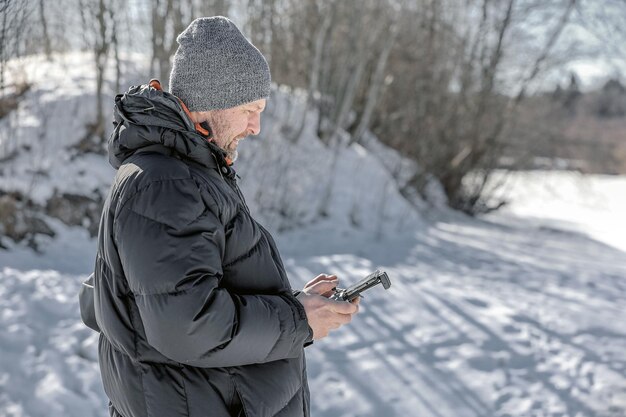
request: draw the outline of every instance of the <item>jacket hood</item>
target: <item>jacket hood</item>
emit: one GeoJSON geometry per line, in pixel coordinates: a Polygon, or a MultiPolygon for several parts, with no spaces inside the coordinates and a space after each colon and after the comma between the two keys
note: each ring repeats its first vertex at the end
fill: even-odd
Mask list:
{"type": "Polygon", "coordinates": [[[115,97],[114,114],[114,130],[108,141],[108,150],[109,162],[115,169],[119,168],[126,159],[139,149],[155,145],[160,145],[181,156],[208,167],[217,167],[217,160],[220,165],[226,165],[225,152],[196,131],[193,122],[185,112],[178,99],[170,93],[156,89],[146,83],[145,85],[133,86],[124,94],[120,94],[115,97]]]}

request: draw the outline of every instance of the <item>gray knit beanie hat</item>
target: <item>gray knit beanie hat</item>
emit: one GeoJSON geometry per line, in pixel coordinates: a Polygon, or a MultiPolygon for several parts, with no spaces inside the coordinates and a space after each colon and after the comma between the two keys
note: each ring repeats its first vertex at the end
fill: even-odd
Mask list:
{"type": "Polygon", "coordinates": [[[268,97],[270,93],[270,70],[267,62],[258,49],[249,42],[231,20],[223,16],[197,18],[176,38],[179,46],[174,56],[174,61],[169,80],[170,92],[183,101],[190,111],[203,111],[229,108],[268,97]]]}

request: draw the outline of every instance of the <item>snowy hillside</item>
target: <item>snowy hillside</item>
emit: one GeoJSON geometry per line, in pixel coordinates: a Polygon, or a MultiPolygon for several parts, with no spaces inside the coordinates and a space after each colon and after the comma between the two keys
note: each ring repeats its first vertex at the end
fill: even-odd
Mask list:
{"type": "MultiPolygon", "coordinates": [[[[368,417],[587,416],[610,417],[626,416],[626,324],[622,320],[626,303],[626,241],[619,231],[624,229],[626,179],[548,173],[515,175],[511,197],[521,196],[503,211],[478,220],[447,212],[429,210],[417,214],[397,192],[379,157],[358,146],[340,150],[329,201],[323,205],[333,153],[315,138],[310,124],[299,142],[292,144],[284,138],[285,127],[297,123],[298,94],[275,90],[264,117],[261,138],[244,140],[236,166],[253,212],[275,232],[293,287],[299,287],[320,272],[337,273],[342,283],[352,282],[377,268],[387,271],[393,283],[388,292],[379,287],[366,294],[354,322],[306,349],[313,417],[368,417]]],[[[39,213],[56,236],[37,236],[38,254],[26,245],[2,241],[10,250],[0,250],[0,409],[0,417],[104,417],[108,415],[97,364],[97,336],[80,323],[76,294],[81,280],[91,271],[95,254],[95,241],[84,227],[68,225],[45,210],[39,213]]],[[[17,114],[0,120],[0,149],[18,150],[13,158],[2,163],[0,189],[24,192],[44,208],[55,192],[73,194],[105,193],[113,173],[103,156],[89,155],[63,159],[72,143],[73,115],[88,119],[91,99],[70,87],[79,83],[92,90],[91,68],[79,54],[49,65],[39,60],[25,70],[35,85],[17,114]],[[46,108],[55,109],[55,128],[42,129],[36,108],[44,96],[46,108]],[[44,80],[53,78],[62,97],[43,91],[44,80]],[[41,161],[41,174],[35,177],[28,161],[41,161]]]]}
{"type": "MultiPolygon", "coordinates": [[[[90,54],[75,53],[55,56],[52,61],[46,61],[43,56],[28,57],[22,61],[10,61],[8,75],[28,80],[33,86],[25,95],[18,108],[0,121],[0,192],[17,193],[24,202],[19,208],[32,213],[31,218],[23,219],[18,210],[16,222],[41,224],[40,230],[51,230],[36,235],[30,245],[47,250],[47,236],[66,232],[55,227],[58,219],[67,225],[85,226],[95,235],[100,212],[94,209],[101,206],[115,172],[103,155],[81,152],[76,146],[87,133],[86,126],[94,120],[95,109],[94,96],[95,81],[90,54]]],[[[299,126],[303,118],[302,109],[304,102],[302,96],[285,88],[274,88],[263,115],[261,135],[244,140],[240,149],[240,158],[235,165],[250,206],[270,230],[282,231],[330,217],[342,223],[383,233],[387,222],[402,218],[400,224],[419,223],[419,216],[399,195],[391,178],[379,161],[380,156],[370,154],[358,146],[339,150],[323,145],[315,135],[317,114],[311,110],[307,114],[305,127],[297,144],[286,139],[286,133],[299,126]],[[338,155],[337,169],[333,170],[334,155],[338,155]]],[[[124,89],[134,83],[146,83],[150,78],[138,75],[147,66],[145,57],[134,55],[126,59],[124,67],[129,73],[124,89]]],[[[109,83],[104,86],[107,96],[104,106],[112,117],[114,91],[109,83]]],[[[11,240],[2,238],[2,228],[0,223],[0,246],[15,247],[11,240]]],[[[107,129],[112,130],[112,123],[107,121],[107,129]]]]}

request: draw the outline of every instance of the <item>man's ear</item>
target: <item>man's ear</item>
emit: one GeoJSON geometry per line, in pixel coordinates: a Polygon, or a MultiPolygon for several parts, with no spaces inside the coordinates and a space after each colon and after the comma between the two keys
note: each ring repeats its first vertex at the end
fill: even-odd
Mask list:
{"type": "Polygon", "coordinates": [[[207,137],[209,139],[213,138],[212,137],[212,131],[207,121],[205,120],[199,124],[199,127],[196,124],[196,130],[200,133],[207,137]],[[203,132],[199,129],[204,129],[205,132],[203,132]]]}
{"type": "Polygon", "coordinates": [[[200,112],[191,112],[186,110],[186,106],[183,105],[183,107],[194,124],[195,130],[203,136],[209,138],[211,137],[211,130],[208,125],[206,121],[199,122],[197,121],[203,118],[200,114],[200,112]]]}

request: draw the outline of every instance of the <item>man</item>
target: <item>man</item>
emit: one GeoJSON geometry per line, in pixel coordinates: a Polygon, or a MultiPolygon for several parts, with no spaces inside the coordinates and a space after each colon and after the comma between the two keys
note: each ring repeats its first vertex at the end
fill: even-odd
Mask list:
{"type": "Polygon", "coordinates": [[[337,276],[322,274],[309,282],[302,291],[293,292],[272,236],[252,216],[237,185],[232,163],[237,158],[237,146],[246,136],[260,134],[260,116],[270,92],[270,73],[266,60],[229,19],[221,17],[196,19],[179,37],[170,80],[171,94],[161,90],[158,81],[132,88],[115,99],[115,129],[109,141],[109,162],[118,170],[101,215],[95,270],[93,307],[99,332],[99,363],[111,416],[138,417],[224,417],[228,416],[269,417],[309,416],[309,402],[304,347],[328,335],[329,331],[349,322],[358,309],[358,304],[327,299],[337,284],[337,276]]]}

